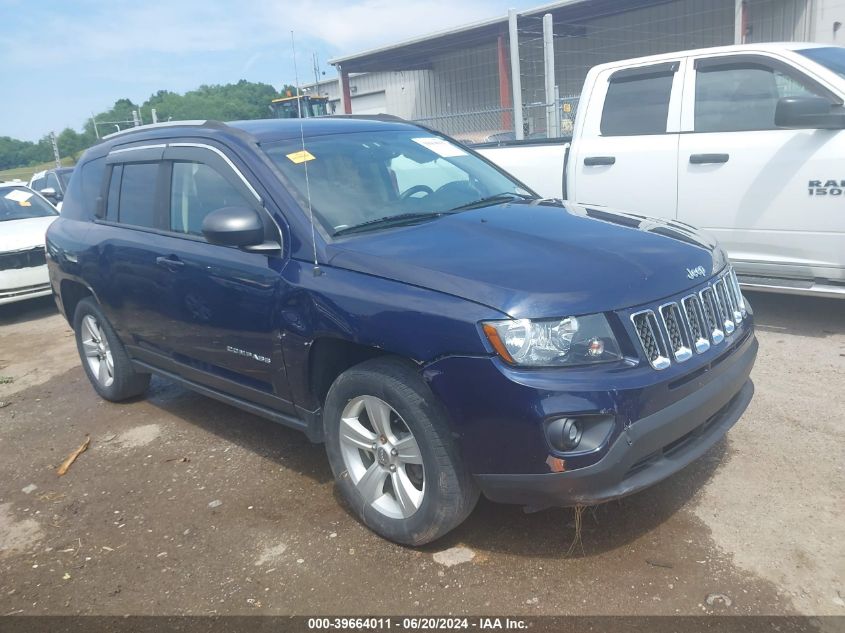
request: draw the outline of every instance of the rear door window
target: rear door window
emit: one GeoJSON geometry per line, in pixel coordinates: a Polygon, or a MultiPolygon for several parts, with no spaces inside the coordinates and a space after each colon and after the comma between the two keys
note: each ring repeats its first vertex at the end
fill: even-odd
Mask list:
{"type": "MultiPolygon", "coordinates": [[[[122,177],[120,181],[118,211],[118,221],[123,224],[148,228],[155,228],[155,199],[157,178],[159,170],[159,163],[127,163],[122,166],[122,177]]],[[[111,200],[111,191],[109,196],[111,200]]]]}
{"type": "Polygon", "coordinates": [[[600,128],[602,136],[618,136],[662,134],[666,132],[671,92],[674,78],[673,72],[656,75],[645,75],[641,77],[622,80],[610,81],[603,109],[600,128]]]}
{"type": "Polygon", "coordinates": [[[120,195],[120,191],[122,172],[123,166],[118,164],[112,167],[106,204],[106,219],[115,223],[118,218],[118,211],[120,195]]]}

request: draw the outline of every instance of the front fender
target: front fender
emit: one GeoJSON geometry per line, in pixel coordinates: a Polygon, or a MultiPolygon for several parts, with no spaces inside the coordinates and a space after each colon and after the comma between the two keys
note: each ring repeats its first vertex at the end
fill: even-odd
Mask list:
{"type": "Polygon", "coordinates": [[[294,260],[287,265],[282,274],[283,281],[280,322],[283,350],[294,402],[305,407],[317,407],[309,388],[309,351],[314,341],[325,337],[339,339],[408,359],[421,366],[438,358],[451,355],[486,356],[490,354],[480,337],[477,323],[482,320],[503,318],[503,313],[456,296],[357,272],[326,266],[321,268],[322,273],[315,277],[312,264],[294,260]]]}

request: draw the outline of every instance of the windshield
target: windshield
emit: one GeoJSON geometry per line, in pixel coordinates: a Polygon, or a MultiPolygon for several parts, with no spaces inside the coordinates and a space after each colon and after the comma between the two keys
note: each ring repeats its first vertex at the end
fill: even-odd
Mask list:
{"type": "Polygon", "coordinates": [[[795,51],[800,54],[816,62],[844,78],[845,78],[845,48],[841,47],[816,47],[795,51]]]}
{"type": "Polygon", "coordinates": [[[306,138],[306,151],[302,151],[301,139],[268,144],[264,149],[302,199],[306,198],[305,170],[307,166],[313,214],[331,235],[365,224],[371,231],[392,225],[377,221],[392,218],[431,218],[494,197],[535,197],[503,173],[450,141],[421,130],[371,131],[306,138]]]}
{"type": "Polygon", "coordinates": [[[57,211],[48,203],[28,189],[21,187],[1,187],[0,192],[0,222],[4,221],[54,216],[58,215],[57,211]]]}

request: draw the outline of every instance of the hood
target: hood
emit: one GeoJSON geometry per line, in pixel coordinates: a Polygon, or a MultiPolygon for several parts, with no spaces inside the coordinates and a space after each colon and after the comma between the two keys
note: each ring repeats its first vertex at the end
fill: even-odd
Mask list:
{"type": "Polygon", "coordinates": [[[508,203],[449,215],[418,225],[361,234],[328,246],[329,264],[455,295],[499,310],[515,318],[557,317],[621,309],[661,299],[700,284],[726,265],[726,257],[715,241],[683,223],[547,200],[508,203]]]}
{"type": "Polygon", "coordinates": [[[42,217],[4,221],[0,222],[0,252],[8,252],[22,250],[45,245],[45,236],[47,228],[59,216],[42,217]]]}

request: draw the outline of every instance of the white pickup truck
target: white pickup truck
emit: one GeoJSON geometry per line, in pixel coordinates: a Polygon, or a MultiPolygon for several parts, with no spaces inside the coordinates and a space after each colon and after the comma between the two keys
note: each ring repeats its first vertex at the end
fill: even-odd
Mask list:
{"type": "Polygon", "coordinates": [[[638,214],[674,219],[706,229],[718,238],[734,262],[742,284],[756,289],[845,298],[845,48],[799,43],[731,46],[673,53],[599,65],[588,72],[578,107],[571,144],[562,140],[477,146],[478,151],[544,196],[622,209],[638,214]]]}

